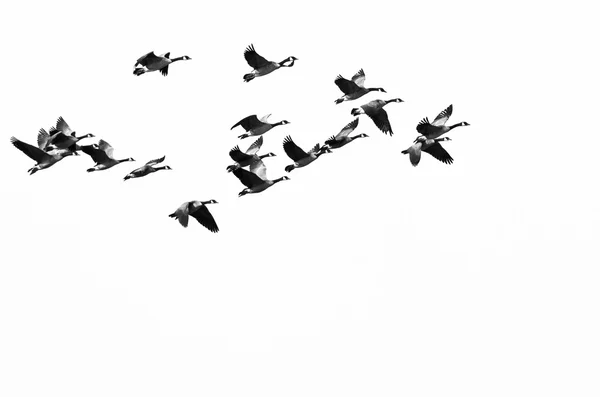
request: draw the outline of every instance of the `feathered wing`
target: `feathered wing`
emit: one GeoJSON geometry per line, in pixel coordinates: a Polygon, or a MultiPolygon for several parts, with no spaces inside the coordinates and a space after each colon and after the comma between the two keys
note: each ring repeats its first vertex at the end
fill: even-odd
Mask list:
{"type": "Polygon", "coordinates": [[[159,61],[161,58],[157,57],[154,53],[155,52],[151,51],[138,59],[134,67],[138,65],[138,64],[145,67],[149,64],[155,63],[159,61]]]}
{"type": "Polygon", "coordinates": [[[240,163],[245,162],[243,161],[248,161],[253,157],[243,152],[239,149],[239,146],[236,146],[230,150],[229,155],[235,162],[240,163]]]}
{"type": "Polygon", "coordinates": [[[80,147],[82,151],[90,156],[96,164],[100,164],[106,162],[109,158],[104,150],[100,148],[96,148],[92,145],[85,145],[80,147]]]}
{"type": "Polygon", "coordinates": [[[284,138],[283,145],[284,150],[287,155],[295,162],[296,162],[304,158],[308,157],[308,154],[293,142],[292,138],[289,135],[284,138]]]}
{"type": "Polygon", "coordinates": [[[270,62],[256,52],[252,44],[247,47],[244,53],[244,56],[247,62],[252,68],[257,69],[261,68],[269,64],[270,62]]]}
{"type": "Polygon", "coordinates": [[[50,139],[50,135],[46,132],[44,128],[40,128],[37,139],[38,146],[41,150],[45,150],[48,145],[50,139]]]}
{"type": "Polygon", "coordinates": [[[244,185],[249,188],[262,184],[264,180],[254,173],[250,171],[244,170],[243,168],[239,168],[235,170],[234,169],[233,173],[240,181],[244,185]]]}
{"type": "Polygon", "coordinates": [[[452,104],[451,104],[438,115],[431,124],[434,126],[443,126],[448,120],[452,114],[453,108],[452,104]]]}
{"type": "Polygon", "coordinates": [[[427,117],[425,118],[423,118],[418,124],[416,128],[416,129],[420,134],[425,135],[429,127],[431,127],[431,123],[429,121],[427,117]]]}
{"type": "Polygon", "coordinates": [[[261,135],[257,140],[252,143],[246,151],[246,155],[247,154],[251,156],[257,153],[261,147],[263,143],[263,138],[261,135]]]}
{"type": "Polygon", "coordinates": [[[318,142],[314,147],[309,150],[309,153],[312,154],[319,152],[320,146],[320,145],[318,142]]]}
{"type": "Polygon", "coordinates": [[[219,231],[218,227],[214,218],[205,205],[201,205],[190,210],[189,215],[195,218],[199,223],[212,232],[215,233],[219,231]]]}
{"type": "Polygon", "coordinates": [[[146,165],[151,166],[158,164],[164,161],[166,157],[167,156],[163,156],[163,157],[157,159],[151,160],[146,163],[146,165]]]}
{"type": "Polygon", "coordinates": [[[104,151],[107,157],[113,159],[113,154],[114,148],[107,142],[101,139],[100,139],[98,143],[99,148],[104,151]]]}
{"type": "Polygon", "coordinates": [[[45,152],[37,147],[26,143],[14,137],[11,137],[11,142],[16,148],[20,150],[24,153],[29,157],[34,160],[38,163],[40,163],[48,159],[51,156],[45,152]]]}
{"type": "Polygon", "coordinates": [[[179,222],[183,227],[187,227],[188,225],[188,206],[191,202],[185,202],[172,213],[169,216],[169,217],[177,219],[179,222]]]}
{"type": "Polygon", "coordinates": [[[352,77],[352,81],[357,85],[361,87],[364,87],[365,75],[364,71],[362,68],[352,77]]]}
{"type": "Polygon", "coordinates": [[[73,131],[72,130],[63,118],[61,115],[57,120],[56,127],[56,129],[61,131],[63,134],[68,135],[73,135],[73,131]]]}
{"type": "Polygon", "coordinates": [[[160,72],[163,76],[167,76],[168,74],[169,65],[164,66],[162,69],[159,70],[160,72]]]}
{"type": "Polygon", "coordinates": [[[367,112],[368,116],[372,119],[376,126],[383,132],[392,136],[393,132],[389,120],[387,112],[381,107],[378,111],[374,112],[367,112]]]}
{"type": "Polygon", "coordinates": [[[343,93],[347,95],[352,93],[358,90],[359,88],[356,84],[355,82],[348,80],[344,78],[340,75],[338,75],[334,82],[343,93]]]}
{"type": "Polygon", "coordinates": [[[238,126],[242,126],[246,131],[248,131],[254,128],[263,124],[257,117],[256,115],[250,115],[252,116],[248,116],[241,120],[239,122],[232,126],[230,130],[238,126]]]}
{"type": "Polygon", "coordinates": [[[342,139],[347,136],[353,131],[355,130],[358,125],[360,119],[356,118],[351,122],[349,123],[336,135],[334,139],[342,139]]]}
{"type": "Polygon", "coordinates": [[[431,155],[438,160],[446,164],[453,164],[453,159],[447,151],[443,148],[439,142],[436,142],[423,149],[423,150],[431,155]]]}
{"type": "Polygon", "coordinates": [[[256,175],[263,180],[263,181],[268,179],[266,175],[266,167],[263,161],[259,159],[251,163],[250,167],[250,172],[254,173],[256,175]]]}

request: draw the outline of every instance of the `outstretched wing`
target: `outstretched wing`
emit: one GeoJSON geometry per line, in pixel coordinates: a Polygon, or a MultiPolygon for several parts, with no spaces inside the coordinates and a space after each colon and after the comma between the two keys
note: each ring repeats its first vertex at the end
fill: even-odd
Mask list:
{"type": "Polygon", "coordinates": [[[113,147],[105,141],[101,139],[100,139],[98,143],[99,148],[103,150],[106,154],[106,156],[112,159],[113,157],[113,147]]]}
{"type": "Polygon", "coordinates": [[[253,44],[249,45],[244,52],[244,56],[247,62],[252,68],[257,69],[265,66],[271,63],[263,57],[258,54],[255,50],[253,44]]]}
{"type": "Polygon", "coordinates": [[[364,71],[362,68],[352,77],[352,81],[357,85],[361,87],[364,87],[365,75],[364,71]]]}
{"type": "Polygon", "coordinates": [[[51,156],[39,148],[21,141],[14,137],[11,137],[11,143],[17,148],[27,155],[29,157],[34,160],[38,163],[42,162],[51,156]]]}
{"type": "Polygon", "coordinates": [[[427,117],[426,117],[419,122],[416,128],[417,131],[421,134],[425,135],[428,129],[431,125],[427,117]]]}
{"type": "Polygon", "coordinates": [[[263,138],[261,135],[257,140],[252,143],[246,151],[246,155],[247,154],[251,156],[257,153],[261,147],[263,143],[263,138]]]}
{"type": "Polygon", "coordinates": [[[309,153],[313,154],[319,152],[320,146],[320,145],[318,142],[314,147],[310,149],[309,153]]]}
{"type": "Polygon", "coordinates": [[[334,82],[343,93],[347,95],[352,93],[358,90],[359,88],[356,84],[356,83],[350,80],[348,80],[344,78],[340,75],[338,75],[334,82]]]}
{"type": "Polygon", "coordinates": [[[392,136],[393,132],[389,120],[387,112],[381,107],[378,111],[374,112],[369,112],[368,114],[378,128],[383,132],[392,136]]]}
{"type": "Polygon", "coordinates": [[[240,125],[247,131],[248,131],[257,127],[263,124],[257,117],[256,115],[251,115],[241,120],[233,126],[232,126],[230,130],[240,125]]]}
{"type": "Polygon", "coordinates": [[[168,75],[168,71],[169,65],[166,66],[161,69],[160,68],[160,72],[163,76],[167,76],[168,75]]]}
{"type": "Polygon", "coordinates": [[[453,164],[453,159],[447,151],[443,148],[439,142],[436,142],[429,146],[423,149],[423,150],[431,155],[438,160],[446,164],[453,164]]]}
{"type": "Polygon", "coordinates": [[[61,131],[63,134],[68,135],[73,135],[73,131],[72,130],[63,118],[61,115],[57,120],[56,127],[56,129],[61,131]]]}
{"type": "Polygon", "coordinates": [[[434,126],[443,126],[448,120],[452,114],[453,108],[452,104],[451,104],[437,116],[431,124],[434,126]]]}
{"type": "Polygon", "coordinates": [[[334,139],[342,139],[350,134],[357,127],[359,120],[358,118],[355,118],[352,122],[348,123],[335,137],[334,139]]]}
{"type": "Polygon", "coordinates": [[[239,163],[250,160],[253,157],[243,152],[239,149],[239,146],[236,146],[230,150],[229,154],[232,159],[236,162],[239,163]]]}
{"type": "Polygon", "coordinates": [[[157,159],[151,160],[150,161],[145,164],[151,166],[152,166],[160,163],[164,161],[166,156],[164,156],[162,157],[157,159]]]}
{"type": "Polygon", "coordinates": [[[235,169],[233,173],[240,181],[244,185],[249,188],[262,184],[264,180],[254,173],[246,170],[242,168],[235,169]]]}
{"type": "Polygon", "coordinates": [[[40,128],[37,139],[38,147],[42,150],[43,150],[48,146],[49,138],[50,140],[50,135],[42,128],[40,128]]]}
{"type": "Polygon", "coordinates": [[[212,232],[215,233],[219,231],[218,227],[214,218],[206,206],[203,204],[190,210],[189,215],[195,218],[199,223],[212,232]]]}
{"type": "Polygon", "coordinates": [[[90,156],[94,160],[96,164],[98,164],[106,162],[109,158],[106,153],[103,149],[94,147],[94,145],[85,145],[80,147],[82,151],[90,156]]]}
{"type": "Polygon", "coordinates": [[[308,154],[293,142],[292,138],[289,135],[284,138],[283,145],[284,150],[291,159],[296,162],[304,158],[308,157],[308,154]]]}
{"type": "Polygon", "coordinates": [[[145,67],[149,64],[155,63],[161,60],[159,59],[162,59],[155,55],[153,51],[151,51],[138,59],[134,67],[138,65],[138,64],[145,67]]]}
{"type": "Polygon", "coordinates": [[[268,179],[266,175],[266,167],[263,161],[259,159],[251,163],[250,167],[250,172],[254,173],[255,174],[264,181],[268,179]]]}

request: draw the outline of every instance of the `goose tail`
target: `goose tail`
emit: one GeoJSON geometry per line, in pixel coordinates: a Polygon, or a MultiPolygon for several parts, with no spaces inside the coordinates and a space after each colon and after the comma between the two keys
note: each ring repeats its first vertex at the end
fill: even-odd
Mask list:
{"type": "Polygon", "coordinates": [[[289,173],[290,172],[296,167],[293,165],[289,165],[285,167],[285,171],[289,173]]]}
{"type": "Polygon", "coordinates": [[[145,70],[142,68],[136,68],[133,72],[134,75],[139,76],[145,73],[145,70]]]}
{"type": "Polygon", "coordinates": [[[256,76],[252,73],[248,73],[243,76],[244,81],[247,82],[248,82],[254,79],[255,77],[256,76]]]}

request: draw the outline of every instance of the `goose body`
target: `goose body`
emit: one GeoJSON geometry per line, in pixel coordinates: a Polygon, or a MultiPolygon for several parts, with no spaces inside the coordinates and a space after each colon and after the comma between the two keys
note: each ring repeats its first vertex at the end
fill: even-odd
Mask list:
{"type": "Polygon", "coordinates": [[[240,180],[240,182],[247,187],[237,195],[240,197],[246,194],[258,193],[267,189],[277,183],[284,180],[288,180],[290,179],[286,176],[281,177],[274,180],[269,180],[266,176],[266,168],[264,164],[260,159],[251,165],[250,171],[240,168],[233,170],[233,174],[240,180]]]}
{"type": "Polygon", "coordinates": [[[349,143],[358,138],[368,137],[368,135],[363,133],[352,137],[348,137],[350,133],[355,130],[359,122],[358,117],[344,127],[337,135],[332,136],[323,144],[331,149],[337,149],[344,146],[349,143]]]}
{"type": "Polygon", "coordinates": [[[355,116],[365,114],[370,117],[377,127],[383,132],[392,136],[393,134],[392,128],[386,111],[383,108],[386,104],[394,102],[400,103],[404,101],[399,98],[388,100],[374,100],[368,103],[357,108],[352,109],[351,114],[355,116]]]}
{"type": "Polygon", "coordinates": [[[217,233],[219,229],[214,218],[206,206],[208,204],[212,204],[219,203],[215,200],[210,200],[206,201],[189,201],[182,204],[176,211],[168,216],[178,220],[183,227],[187,228],[189,219],[189,215],[193,217],[202,225],[213,233],[217,233]]]}
{"type": "Polygon", "coordinates": [[[238,136],[238,138],[243,139],[252,136],[258,136],[263,134],[269,131],[276,126],[289,124],[288,120],[283,120],[274,124],[267,122],[267,120],[271,114],[265,116],[260,119],[258,119],[257,115],[252,115],[245,118],[241,120],[237,123],[231,127],[230,131],[231,130],[238,126],[242,126],[247,133],[238,136]]]}
{"type": "Polygon", "coordinates": [[[87,169],[87,172],[91,172],[101,170],[105,170],[110,168],[118,164],[129,161],[136,161],[132,158],[129,158],[118,160],[113,157],[113,147],[103,140],[100,140],[98,144],[82,146],[81,149],[84,153],[88,154],[96,163],[94,167],[87,169]]]}
{"type": "Polygon", "coordinates": [[[433,122],[429,122],[428,118],[425,118],[420,121],[416,128],[418,132],[424,136],[429,139],[434,139],[439,137],[453,129],[460,126],[469,126],[470,124],[466,122],[457,123],[453,125],[447,126],[446,123],[452,114],[453,108],[452,104],[445,109],[435,118],[433,122]]]}
{"type": "Polygon", "coordinates": [[[252,44],[247,47],[244,53],[244,56],[247,62],[254,70],[243,77],[245,82],[248,82],[257,77],[264,76],[282,67],[292,67],[297,58],[291,56],[280,62],[275,62],[267,60],[256,52],[252,44]]]}
{"type": "Polygon", "coordinates": [[[447,137],[433,139],[429,139],[423,136],[419,136],[411,147],[401,152],[403,154],[408,154],[412,165],[416,167],[420,163],[421,153],[423,151],[428,153],[438,160],[446,164],[453,164],[453,159],[447,151],[443,148],[439,142],[450,141],[451,139],[447,137]]]}
{"type": "Polygon", "coordinates": [[[11,143],[18,149],[27,155],[27,156],[36,161],[36,165],[28,170],[31,175],[40,170],[48,168],[64,158],[65,157],[71,155],[77,155],[76,152],[66,149],[55,149],[47,152],[35,146],[26,143],[14,137],[11,137],[11,143]]]}
{"type": "Polygon", "coordinates": [[[345,95],[337,99],[334,103],[338,104],[343,102],[357,99],[372,91],[387,92],[382,88],[364,88],[365,75],[364,70],[360,69],[350,80],[344,78],[340,75],[338,75],[334,82],[338,87],[345,95]]]}
{"type": "Polygon", "coordinates": [[[162,170],[171,170],[170,166],[154,167],[154,166],[164,161],[165,156],[148,162],[146,164],[132,171],[124,177],[124,181],[129,179],[142,177],[154,172],[162,170]]]}
{"type": "Polygon", "coordinates": [[[134,66],[136,67],[133,73],[137,76],[141,75],[148,72],[160,71],[163,76],[168,76],[168,71],[169,65],[175,62],[185,60],[191,60],[191,58],[187,55],[171,59],[169,52],[160,56],[155,55],[153,51],[151,51],[138,59],[134,66]],[[141,68],[137,68],[138,65],[142,66],[141,68]]]}
{"type": "Polygon", "coordinates": [[[257,155],[257,153],[260,149],[262,145],[263,141],[263,137],[261,136],[254,142],[250,146],[246,151],[247,152],[242,152],[239,148],[239,146],[236,146],[230,150],[229,155],[236,163],[227,167],[227,171],[231,172],[236,169],[252,165],[255,162],[262,159],[268,157],[272,157],[276,155],[273,153],[268,153],[264,155],[257,155]]]}
{"type": "Polygon", "coordinates": [[[71,148],[71,150],[80,150],[80,146],[76,145],[81,139],[93,137],[95,136],[89,133],[78,137],[75,133],[61,116],[57,120],[56,127],[52,127],[47,133],[42,127],[38,134],[38,145],[42,150],[57,149],[64,149],[71,148]]]}
{"type": "Polygon", "coordinates": [[[294,163],[285,167],[285,172],[290,172],[294,169],[303,167],[313,162],[323,154],[332,152],[327,147],[321,148],[319,144],[317,144],[308,152],[306,152],[293,142],[292,138],[290,136],[286,136],[283,142],[283,146],[284,150],[288,156],[294,161],[294,163]]]}

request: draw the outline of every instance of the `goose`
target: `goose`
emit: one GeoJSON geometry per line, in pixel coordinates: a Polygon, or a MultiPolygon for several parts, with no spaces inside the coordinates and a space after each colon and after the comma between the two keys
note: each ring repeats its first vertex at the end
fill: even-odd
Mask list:
{"type": "Polygon", "coordinates": [[[13,145],[27,155],[27,156],[36,161],[36,165],[28,170],[29,174],[31,175],[40,170],[48,168],[64,158],[65,157],[71,155],[79,155],[75,152],[67,149],[57,149],[47,152],[39,148],[21,141],[13,136],[10,140],[13,145]]]}
{"type": "Polygon", "coordinates": [[[359,121],[358,117],[344,127],[337,135],[332,136],[323,144],[331,149],[336,149],[341,147],[349,143],[358,138],[368,137],[368,135],[363,133],[352,137],[347,136],[357,127],[359,121]]]}
{"type": "Polygon", "coordinates": [[[445,109],[436,117],[432,123],[430,123],[427,117],[420,121],[416,128],[418,132],[424,136],[429,139],[433,139],[437,138],[451,130],[457,127],[464,126],[469,126],[470,124],[466,122],[457,123],[453,125],[447,126],[445,125],[448,120],[452,114],[453,108],[452,104],[445,109]]]}
{"type": "Polygon", "coordinates": [[[168,52],[163,55],[159,56],[155,55],[153,51],[151,51],[138,59],[134,66],[135,67],[138,65],[142,66],[142,68],[135,68],[133,73],[137,76],[141,75],[148,72],[160,71],[163,76],[168,76],[168,71],[169,65],[175,62],[183,60],[191,60],[191,57],[186,55],[176,58],[170,59],[170,52],[168,52]]]}
{"type": "Polygon", "coordinates": [[[421,152],[424,151],[428,153],[438,160],[446,164],[453,164],[453,159],[447,151],[443,148],[439,142],[450,141],[451,139],[447,137],[433,139],[429,139],[423,136],[419,136],[411,147],[401,152],[403,154],[408,154],[412,165],[416,167],[420,163],[421,152]]]}
{"type": "Polygon", "coordinates": [[[91,172],[101,170],[105,170],[110,168],[120,163],[130,161],[136,161],[132,158],[128,158],[119,160],[114,159],[113,154],[113,147],[104,140],[100,140],[98,144],[81,146],[82,151],[92,157],[92,159],[97,163],[94,167],[87,169],[87,172],[91,172]]]}
{"type": "Polygon", "coordinates": [[[352,109],[351,114],[357,116],[361,114],[365,114],[369,116],[380,130],[386,134],[393,135],[393,133],[388,117],[387,112],[383,108],[386,104],[394,102],[400,103],[405,101],[399,98],[389,100],[374,100],[368,103],[357,108],[352,109]]]}
{"type": "Polygon", "coordinates": [[[80,150],[80,146],[76,145],[81,139],[95,137],[94,135],[90,133],[77,137],[72,129],[71,129],[62,116],[57,119],[56,127],[51,127],[47,133],[42,127],[38,134],[38,146],[44,150],[53,148],[62,149],[70,148],[73,150],[80,150]]]}
{"type": "Polygon", "coordinates": [[[258,119],[257,115],[252,115],[245,118],[241,120],[229,129],[232,130],[238,126],[242,126],[247,133],[241,135],[237,138],[243,139],[252,136],[256,136],[261,135],[267,132],[276,126],[289,124],[288,120],[283,120],[279,122],[271,124],[267,122],[268,117],[269,119],[270,113],[260,119],[258,119]]]}
{"type": "Polygon", "coordinates": [[[239,146],[236,146],[230,150],[229,155],[236,163],[227,167],[227,172],[231,172],[236,169],[247,166],[249,166],[254,162],[262,159],[268,157],[272,157],[276,155],[273,153],[268,153],[264,155],[259,156],[256,154],[259,150],[262,145],[263,141],[263,137],[261,136],[254,142],[250,146],[246,151],[247,152],[242,152],[239,148],[239,146]]]}
{"type": "Polygon", "coordinates": [[[335,104],[339,104],[343,102],[357,99],[372,91],[387,92],[382,88],[364,88],[365,74],[362,68],[349,80],[344,78],[340,75],[338,75],[334,82],[338,87],[345,95],[335,100],[335,104]]]}
{"type": "Polygon", "coordinates": [[[206,201],[191,201],[183,203],[177,210],[168,216],[178,220],[181,225],[186,229],[188,225],[189,216],[193,217],[202,225],[213,233],[217,233],[219,229],[214,218],[206,206],[208,204],[217,204],[217,200],[210,200],[206,201]]]}
{"type": "Polygon", "coordinates": [[[161,170],[171,170],[172,168],[168,166],[154,167],[154,165],[158,164],[164,161],[165,157],[164,155],[163,157],[149,161],[143,166],[136,169],[132,171],[124,177],[124,181],[133,178],[137,178],[142,177],[154,172],[161,170]]]}
{"type": "Polygon", "coordinates": [[[281,177],[274,180],[269,180],[266,176],[266,168],[261,159],[253,163],[250,167],[250,171],[240,168],[233,171],[233,174],[247,187],[239,193],[238,198],[247,194],[262,192],[277,183],[284,180],[289,180],[290,178],[286,176],[281,177]]]}
{"type": "Polygon", "coordinates": [[[285,171],[289,173],[294,169],[303,167],[313,162],[323,154],[326,153],[331,153],[328,147],[321,148],[318,143],[307,153],[293,142],[292,138],[289,135],[284,138],[283,145],[284,150],[288,156],[294,161],[294,163],[285,167],[285,171]]]}
{"type": "Polygon", "coordinates": [[[243,75],[244,82],[248,82],[257,77],[266,75],[282,67],[292,67],[297,57],[291,56],[278,63],[267,60],[255,51],[253,44],[249,45],[244,52],[244,56],[247,62],[254,70],[250,73],[243,75]],[[288,64],[287,62],[292,62],[288,64]]]}

